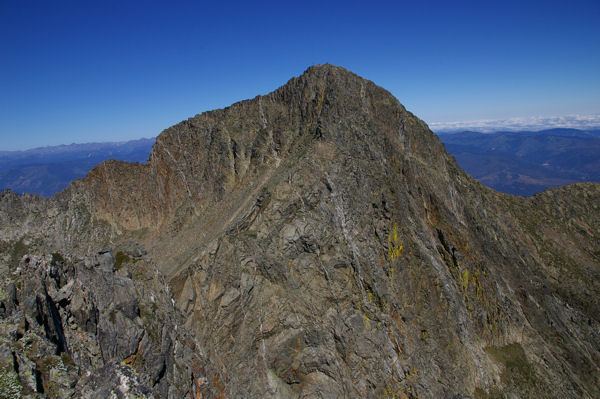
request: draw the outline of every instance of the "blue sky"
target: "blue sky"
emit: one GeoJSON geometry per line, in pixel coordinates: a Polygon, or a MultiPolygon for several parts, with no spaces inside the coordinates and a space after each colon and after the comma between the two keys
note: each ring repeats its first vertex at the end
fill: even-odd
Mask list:
{"type": "Polygon", "coordinates": [[[391,91],[406,107],[427,122],[440,126],[447,122],[571,115],[600,114],[600,1],[372,1],[232,2],[222,6],[216,2],[183,1],[157,2],[0,0],[0,151],[76,142],[116,141],[155,136],[164,128],[201,112],[272,91],[313,64],[328,62],[345,67],[391,91]]]}

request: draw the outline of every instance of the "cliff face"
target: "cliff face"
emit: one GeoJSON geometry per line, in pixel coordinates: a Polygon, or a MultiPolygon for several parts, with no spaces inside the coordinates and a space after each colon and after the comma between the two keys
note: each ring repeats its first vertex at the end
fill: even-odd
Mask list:
{"type": "MultiPolygon", "coordinates": [[[[101,382],[82,381],[77,392],[93,392],[95,385],[122,394],[99,370],[117,370],[121,362],[152,345],[140,342],[159,342],[142,358],[178,359],[174,348],[186,348],[188,355],[155,375],[145,362],[126,363],[141,376],[131,384],[144,395],[179,397],[182,392],[193,397],[594,397],[600,393],[598,296],[600,289],[600,185],[575,185],[546,192],[531,198],[512,197],[486,189],[463,172],[431,131],[385,90],[337,66],[314,66],[273,93],[196,116],[162,132],[146,165],[109,161],[98,166],[86,177],[51,199],[3,193],[0,203],[0,233],[5,271],[20,265],[20,274],[8,274],[16,293],[3,301],[7,316],[23,310],[17,297],[27,297],[17,283],[32,280],[22,254],[60,252],[74,271],[84,267],[78,257],[96,253],[107,244],[127,268],[139,302],[147,303],[150,290],[165,293],[153,298],[158,314],[171,315],[180,336],[153,335],[152,323],[133,311],[122,320],[100,312],[97,321],[118,327],[129,321],[139,327],[131,345],[116,345],[120,336],[97,342],[100,349],[118,347],[94,362],[74,361],[73,370],[88,371],[101,382]],[[140,263],[130,254],[133,241],[144,245],[147,251],[140,263]],[[151,269],[158,275],[153,283],[143,275],[151,269]],[[182,391],[170,392],[164,387],[175,382],[182,391]]],[[[29,326],[59,352],[81,360],[81,342],[74,334],[57,343],[33,315],[29,326]]],[[[110,296],[97,294],[91,279],[91,300],[98,309],[109,309],[110,296]]],[[[66,325],[74,310],[68,301],[56,311],[58,325],[66,325]]],[[[121,270],[112,266],[103,278],[117,278],[121,270]]],[[[76,329],[87,323],[84,317],[75,320],[76,329]]],[[[8,343],[23,340],[9,334],[8,343]]],[[[82,281],[77,271],[69,281],[82,281]]]]}

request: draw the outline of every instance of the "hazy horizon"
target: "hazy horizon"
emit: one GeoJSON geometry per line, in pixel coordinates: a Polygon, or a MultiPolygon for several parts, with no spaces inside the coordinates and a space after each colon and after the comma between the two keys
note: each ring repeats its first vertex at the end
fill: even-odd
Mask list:
{"type": "MultiPolygon", "coordinates": [[[[519,124],[513,121],[521,121],[524,118],[515,118],[506,120],[513,122],[502,125],[491,125],[490,123],[496,121],[471,121],[443,123],[438,123],[438,128],[434,129],[428,124],[433,133],[440,134],[449,134],[470,131],[482,133],[502,133],[514,131],[515,132],[536,132],[553,129],[562,128],[575,129],[585,131],[600,130],[600,124],[592,125],[579,124],[545,125],[535,124],[535,117],[531,123],[525,123],[519,124]]],[[[81,142],[64,143],[43,145],[25,148],[9,150],[0,147],[0,153],[23,152],[56,148],[63,147],[93,145],[122,144],[126,144],[137,141],[148,140],[155,140],[157,136],[141,137],[124,140],[120,140],[81,142]]],[[[549,117],[544,119],[554,120],[559,117],[549,117]]],[[[600,116],[593,116],[599,119],[600,116]]]]}

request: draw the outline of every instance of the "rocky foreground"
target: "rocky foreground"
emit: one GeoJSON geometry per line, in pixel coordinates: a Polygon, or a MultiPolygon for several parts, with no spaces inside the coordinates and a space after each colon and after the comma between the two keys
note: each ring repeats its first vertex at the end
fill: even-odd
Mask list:
{"type": "Polygon", "coordinates": [[[50,199],[4,192],[0,197],[1,288],[0,295],[0,397],[295,398],[515,398],[597,398],[600,394],[600,185],[589,183],[557,188],[529,198],[513,197],[486,188],[464,173],[432,132],[384,89],[337,66],[314,66],[274,92],[196,116],[161,133],[146,164],[103,162],[85,177],[50,199]]]}

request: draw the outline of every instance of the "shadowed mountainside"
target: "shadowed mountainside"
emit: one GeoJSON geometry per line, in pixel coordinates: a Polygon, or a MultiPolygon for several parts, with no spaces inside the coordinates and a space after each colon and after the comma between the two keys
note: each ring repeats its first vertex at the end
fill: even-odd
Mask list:
{"type": "MultiPolygon", "coordinates": [[[[28,348],[27,334],[36,332],[45,345],[72,359],[64,374],[91,372],[76,384],[60,381],[65,392],[85,393],[114,392],[160,397],[384,397],[406,398],[473,397],[597,397],[600,392],[599,308],[600,278],[600,184],[577,184],[545,192],[530,198],[514,197],[489,190],[462,171],[427,125],[406,110],[389,92],[339,67],[316,65],[272,93],[198,115],[168,129],[158,137],[146,165],[107,161],[50,199],[4,192],[0,199],[0,235],[5,273],[3,343],[28,348]],[[102,281],[113,282],[120,301],[108,304],[102,281]],[[122,331],[133,325],[133,333],[100,338],[97,331],[122,331]],[[83,291],[69,289],[83,282],[89,282],[83,291]],[[167,324],[158,329],[152,313],[167,324]],[[17,314],[24,315],[27,325],[19,325],[17,314]],[[42,297],[28,286],[42,286],[42,297]],[[82,350],[91,341],[99,350],[82,350]],[[45,306],[23,306],[37,301],[45,306]]],[[[52,368],[44,365],[44,356],[16,348],[13,356],[3,356],[7,376],[25,381],[24,369],[39,373],[39,381],[27,385],[31,391],[49,388],[52,368]]]]}

